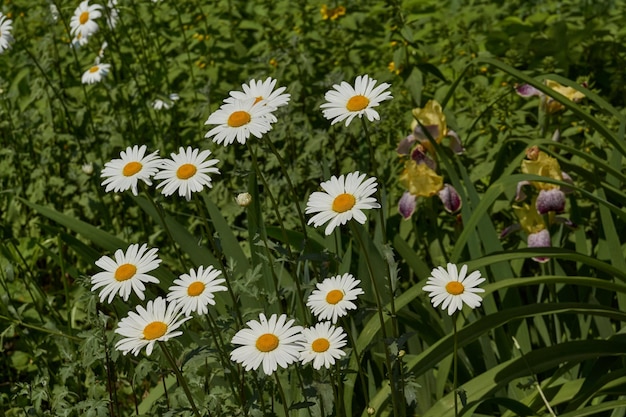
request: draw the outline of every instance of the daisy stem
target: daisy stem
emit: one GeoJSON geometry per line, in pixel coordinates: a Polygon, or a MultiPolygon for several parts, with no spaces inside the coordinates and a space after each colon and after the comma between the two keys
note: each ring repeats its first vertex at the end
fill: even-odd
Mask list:
{"type": "Polygon", "coordinates": [[[282,402],[285,415],[285,417],[289,417],[289,411],[286,400],[285,394],[281,383],[277,373],[275,371],[274,374],[279,392],[282,402]]]}
{"type": "MultiPolygon", "coordinates": [[[[147,186],[141,182],[139,185],[141,188],[146,199],[151,203],[155,210],[163,227],[165,230],[170,241],[175,242],[171,232],[167,224],[163,210],[161,206],[157,204],[148,192],[147,186]]],[[[183,269],[183,270],[187,270],[188,268],[185,261],[180,249],[179,245],[174,245],[177,255],[183,269]]]]}
{"type": "Polygon", "coordinates": [[[458,415],[458,395],[457,391],[458,383],[458,350],[457,327],[457,316],[456,313],[453,317],[453,329],[454,333],[453,340],[454,345],[453,354],[453,389],[454,401],[455,417],[459,416],[458,415]]]}
{"type": "Polygon", "coordinates": [[[219,331],[210,311],[206,315],[212,337],[213,337],[221,357],[223,363],[227,364],[227,368],[229,369],[228,376],[228,381],[234,398],[237,396],[237,392],[235,388],[233,383],[232,376],[238,375],[235,371],[232,366],[232,364],[227,355],[224,348],[225,345],[221,335],[221,332],[219,331]]]}
{"type": "MultiPolygon", "coordinates": [[[[401,386],[396,386],[396,381],[394,381],[391,355],[386,341],[388,339],[383,312],[383,307],[379,289],[375,278],[371,260],[369,256],[369,253],[354,222],[350,222],[353,234],[356,238],[362,250],[362,253],[366,260],[366,264],[374,291],[377,307],[377,312],[380,323],[383,339],[385,346],[385,357],[389,381],[392,387],[391,391],[392,403],[394,412],[393,415],[396,416],[405,415],[401,408],[404,403],[397,398],[403,394],[403,390],[401,386]]],[[[401,383],[403,381],[397,381],[401,383]]]]}
{"type": "Polygon", "coordinates": [[[363,127],[369,150],[369,160],[370,158],[369,165],[369,172],[373,175],[374,175],[376,171],[375,160],[374,148],[371,140],[365,119],[361,117],[360,119],[363,127]]]}
{"type": "Polygon", "coordinates": [[[361,388],[365,399],[365,404],[368,405],[370,400],[369,397],[369,393],[365,381],[365,376],[363,370],[361,366],[361,357],[357,349],[356,341],[353,337],[352,333],[352,329],[349,325],[348,320],[342,317],[342,326],[346,332],[349,340],[350,345],[352,346],[352,350],[356,358],[357,363],[356,370],[361,384],[361,388]]]}
{"type": "MultiPolygon", "coordinates": [[[[180,385],[183,389],[189,401],[191,407],[196,417],[201,417],[201,416],[193,400],[193,397],[186,381],[177,365],[175,360],[164,342],[158,341],[159,345],[174,371],[176,375],[178,381],[180,385]]],[[[210,411],[207,415],[211,416],[210,411]]]]}
{"type": "Polygon", "coordinates": [[[280,167],[287,182],[289,189],[293,196],[296,209],[300,220],[304,238],[304,242],[308,241],[307,240],[306,222],[299,203],[300,199],[296,192],[292,182],[288,173],[286,169],[285,163],[283,159],[271,140],[267,134],[264,137],[273,154],[275,155],[279,162],[280,167]]]}
{"type": "MultiPolygon", "coordinates": [[[[268,184],[258,166],[256,153],[256,149],[251,145],[249,149],[252,156],[252,163],[258,177],[264,185],[266,193],[270,199],[276,215],[279,221],[286,247],[290,258],[294,259],[288,240],[282,217],[278,209],[278,205],[271,192],[268,184]]],[[[300,282],[298,279],[294,279],[295,284],[296,286],[297,296],[301,310],[302,317],[308,317],[306,311],[304,297],[300,282]]],[[[259,235],[264,242],[270,264],[273,263],[273,257],[270,252],[266,234],[264,229],[261,225],[259,235]]],[[[280,293],[278,285],[278,278],[276,275],[274,268],[270,268],[274,283],[276,297],[279,297],[280,293]]]]}
{"type": "MultiPolygon", "coordinates": [[[[228,272],[228,270],[221,256],[216,256],[220,264],[220,268],[225,279],[226,287],[233,303],[233,308],[236,314],[238,320],[238,324],[242,324],[243,320],[236,297],[232,289],[231,282],[231,278],[228,272]]],[[[206,230],[206,235],[214,254],[218,254],[223,252],[218,250],[215,240],[213,236],[213,231],[209,225],[209,222],[204,209],[199,198],[194,198],[194,200],[198,206],[198,210],[201,214],[204,226],[206,230]]]]}

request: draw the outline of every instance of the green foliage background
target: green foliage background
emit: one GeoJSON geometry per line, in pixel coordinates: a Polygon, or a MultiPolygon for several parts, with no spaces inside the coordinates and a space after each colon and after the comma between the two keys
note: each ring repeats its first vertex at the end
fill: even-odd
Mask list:
{"type": "Polygon", "coordinates": [[[280,373],[292,415],[366,415],[370,406],[380,415],[453,416],[452,320],[432,307],[421,289],[432,268],[450,262],[465,263],[489,278],[482,308],[465,311],[459,322],[459,383],[466,396],[460,415],[548,415],[535,385],[539,383],[558,416],[622,416],[626,414],[623,322],[626,317],[626,262],[624,254],[624,175],[626,1],[351,1],[327,5],[347,8],[336,20],[323,20],[320,1],[119,1],[120,21],[113,31],[100,18],[100,31],[81,49],[70,48],[69,20],[78,3],[55,3],[60,17],[54,19],[47,1],[5,0],[0,11],[13,19],[15,43],[0,56],[1,322],[0,409],[7,415],[179,415],[189,413],[187,400],[161,355],[125,357],[114,350],[116,322],[130,309],[124,302],[101,306],[89,288],[96,258],[139,241],[158,247],[165,266],[157,271],[162,284],[152,295],[163,293],[185,265],[212,264],[230,274],[239,303],[221,295],[212,322],[194,321],[172,347],[203,413],[218,415],[285,415],[278,398],[276,381],[258,375],[246,376],[227,360],[228,340],[238,329],[237,309],[246,320],[280,310],[296,316],[302,326],[312,319],[302,308],[296,283],[306,292],[326,276],[350,271],[362,280],[366,292],[356,313],[342,325],[355,334],[353,348],[339,371],[317,375],[310,368],[280,373]],[[105,163],[136,143],[166,156],[185,145],[211,150],[221,163],[213,188],[192,204],[162,197],[149,188],[158,210],[143,196],[104,193],[99,173],[105,163]],[[437,199],[422,200],[411,220],[403,221],[395,208],[403,190],[397,180],[402,169],[396,144],[411,131],[412,110],[432,99],[443,103],[449,127],[458,132],[466,151],[456,156],[444,146],[437,148],[442,174],[461,194],[464,204],[459,216],[446,215],[437,199]],[[523,233],[499,239],[500,232],[517,221],[511,207],[518,181],[532,178],[519,172],[520,161],[531,144],[554,156],[574,180],[566,215],[578,227],[552,226],[552,249],[527,249],[523,233]],[[242,83],[271,76],[291,94],[291,104],[277,112],[278,121],[264,141],[252,139],[248,146],[218,146],[204,138],[206,118],[242,83]],[[344,228],[329,238],[302,223],[298,213],[322,180],[356,170],[378,177],[382,215],[373,212],[366,227],[344,228]],[[332,85],[364,73],[390,85],[394,99],[379,106],[382,121],[367,126],[370,145],[359,122],[331,127],[318,108],[332,85]],[[516,84],[529,83],[543,89],[542,79],[553,79],[587,94],[579,105],[557,96],[567,110],[550,116],[538,111],[538,99],[523,99],[514,93],[516,84]],[[106,41],[103,61],[113,65],[104,82],[87,87],[79,81],[106,41]],[[373,259],[386,306],[381,326],[366,259],[373,259]],[[181,99],[168,111],[154,111],[152,101],[177,92],[181,99]],[[235,204],[234,196],[248,190],[256,202],[246,210],[235,204]],[[232,394],[234,382],[241,383],[245,399],[232,394]],[[538,254],[552,259],[541,265],[530,259],[538,254]],[[84,163],[94,166],[91,175],[83,170],[84,163]],[[341,396],[332,390],[340,378],[341,396]],[[561,142],[550,140],[558,128],[561,142]],[[223,333],[226,344],[214,338],[223,333]]]}

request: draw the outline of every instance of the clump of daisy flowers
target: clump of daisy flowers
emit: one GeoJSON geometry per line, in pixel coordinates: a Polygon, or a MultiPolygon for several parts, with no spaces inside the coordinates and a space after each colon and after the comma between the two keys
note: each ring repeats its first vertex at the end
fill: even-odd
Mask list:
{"type": "Polygon", "coordinates": [[[357,76],[355,82],[354,86],[344,81],[340,84],[333,85],[333,89],[328,91],[325,95],[326,103],[321,105],[322,111],[325,118],[331,121],[331,125],[344,121],[347,127],[355,117],[361,118],[364,114],[370,122],[380,119],[380,114],[373,108],[378,106],[383,101],[392,99],[391,93],[387,90],[391,84],[383,83],[376,87],[377,80],[372,79],[367,75],[357,76]]]}
{"type": "Polygon", "coordinates": [[[260,138],[271,129],[271,125],[278,120],[273,113],[278,108],[288,104],[291,95],[284,93],[285,87],[274,89],[277,81],[269,77],[265,81],[251,80],[249,84],[242,84],[242,91],[231,91],[229,97],[225,99],[221,107],[210,115],[205,124],[210,125],[217,125],[206,134],[205,138],[212,138],[213,142],[227,146],[235,141],[244,145],[251,135],[260,138]]]}
{"type": "Polygon", "coordinates": [[[466,276],[468,269],[467,265],[463,265],[459,271],[457,265],[448,262],[447,269],[440,266],[432,270],[431,275],[427,280],[426,284],[422,290],[428,292],[434,307],[441,305],[442,310],[447,310],[450,317],[454,312],[462,310],[464,303],[473,309],[481,305],[482,299],[478,294],[485,291],[477,286],[486,280],[481,277],[480,271],[474,271],[470,274],[466,276]]]}
{"type": "Polygon", "coordinates": [[[307,223],[318,227],[328,222],[325,231],[325,235],[330,235],[337,226],[343,225],[353,218],[361,224],[365,223],[366,217],[362,210],[377,208],[381,206],[372,195],[376,192],[377,187],[376,178],[372,177],[365,179],[366,175],[357,171],[338,177],[332,176],[331,179],[320,184],[323,191],[313,192],[308,199],[305,211],[306,214],[316,213],[307,223]]]}

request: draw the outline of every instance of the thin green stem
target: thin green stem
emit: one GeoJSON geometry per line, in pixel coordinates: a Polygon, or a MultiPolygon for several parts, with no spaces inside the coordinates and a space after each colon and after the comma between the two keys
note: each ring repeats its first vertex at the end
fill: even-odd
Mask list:
{"type": "Polygon", "coordinates": [[[381,332],[383,337],[385,349],[385,358],[389,380],[392,387],[392,403],[395,416],[405,415],[402,411],[403,402],[398,400],[398,396],[402,394],[402,390],[397,389],[393,374],[393,364],[388,346],[386,342],[388,339],[383,312],[383,307],[379,288],[375,278],[371,260],[366,246],[361,237],[359,232],[353,222],[350,223],[354,235],[356,238],[362,250],[362,253],[366,260],[366,264],[374,291],[377,307],[377,312],[380,323],[381,332]]]}
{"type": "Polygon", "coordinates": [[[289,417],[289,409],[287,403],[285,394],[281,383],[277,373],[275,372],[274,374],[277,385],[277,386],[282,403],[285,415],[285,417],[289,417]]]}
{"type": "MultiPolygon", "coordinates": [[[[239,325],[243,324],[243,319],[236,296],[232,288],[231,279],[228,268],[226,266],[221,256],[216,256],[220,266],[223,275],[225,279],[227,289],[233,303],[233,308],[239,325]]],[[[206,233],[207,239],[211,246],[213,253],[216,254],[222,253],[218,249],[217,245],[213,236],[213,231],[210,225],[204,209],[199,198],[194,198],[195,201],[198,207],[198,210],[201,214],[206,233]]]]}
{"type": "MultiPolygon", "coordinates": [[[[164,342],[159,341],[159,345],[162,351],[169,362],[176,375],[178,382],[183,389],[189,401],[191,407],[196,417],[201,417],[201,416],[196,406],[192,395],[188,385],[180,370],[177,365],[175,360],[164,342]]],[[[211,416],[210,411],[207,415],[211,416]]]]}
{"type": "Polygon", "coordinates": [[[267,134],[264,137],[265,141],[268,145],[273,154],[275,155],[278,161],[290,191],[293,196],[296,209],[298,216],[300,220],[304,238],[305,243],[307,239],[306,221],[304,215],[302,211],[299,203],[300,197],[296,192],[295,188],[292,183],[284,161],[277,149],[272,142],[267,134]]]}
{"type": "Polygon", "coordinates": [[[453,364],[453,389],[454,401],[455,417],[458,417],[458,395],[457,391],[458,385],[458,350],[457,327],[457,317],[455,314],[452,318],[453,322],[454,336],[453,364]]]}
{"type": "Polygon", "coordinates": [[[52,336],[57,336],[66,338],[75,342],[81,342],[84,340],[75,336],[66,334],[61,332],[51,330],[47,328],[24,322],[22,320],[9,317],[4,315],[0,315],[0,319],[14,324],[18,326],[27,328],[35,330],[46,333],[52,336]]]}

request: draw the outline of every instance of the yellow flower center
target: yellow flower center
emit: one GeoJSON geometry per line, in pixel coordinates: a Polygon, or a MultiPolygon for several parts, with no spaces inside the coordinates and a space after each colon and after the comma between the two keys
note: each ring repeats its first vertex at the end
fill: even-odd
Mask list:
{"type": "Polygon", "coordinates": [[[279,343],[279,339],[275,335],[270,333],[267,333],[262,335],[257,339],[256,343],[256,347],[259,351],[264,352],[269,352],[274,350],[278,347],[279,343]]]}
{"type": "Polygon", "coordinates": [[[89,13],[88,11],[83,11],[79,17],[79,21],[81,25],[84,25],[89,19],[89,13]]]}
{"type": "Polygon", "coordinates": [[[177,168],[176,174],[179,179],[186,180],[190,178],[196,174],[197,170],[196,166],[192,164],[186,164],[181,165],[178,169],[177,168]]]}
{"type": "Polygon", "coordinates": [[[337,196],[334,200],[332,206],[332,210],[338,213],[342,213],[347,211],[351,209],[355,205],[356,201],[355,197],[351,194],[347,193],[344,193],[337,196]]]}
{"type": "Polygon", "coordinates": [[[368,106],[370,102],[368,98],[362,95],[357,95],[352,97],[347,101],[346,107],[348,111],[355,112],[360,111],[364,109],[368,106]]]}
{"type": "Polygon", "coordinates": [[[229,117],[227,123],[231,127],[240,127],[247,124],[251,121],[251,117],[249,113],[245,111],[234,111],[229,117]]]}
{"type": "Polygon", "coordinates": [[[89,70],[90,73],[94,73],[98,71],[99,70],[99,66],[95,65],[96,66],[92,66],[89,70]]]}
{"type": "Polygon", "coordinates": [[[205,288],[205,284],[201,282],[197,281],[189,285],[187,292],[188,292],[188,295],[194,297],[199,295],[203,292],[205,288]]]}
{"type": "Polygon", "coordinates": [[[312,343],[311,347],[313,351],[317,353],[321,353],[325,352],[329,349],[330,345],[329,341],[327,339],[323,338],[319,338],[315,340],[312,343]]]}
{"type": "Polygon", "coordinates": [[[168,327],[166,323],[159,321],[154,321],[145,326],[143,333],[145,339],[149,340],[153,340],[158,338],[164,335],[167,331],[168,327]]]}
{"type": "Polygon", "coordinates": [[[137,268],[135,265],[126,263],[122,265],[117,268],[114,274],[114,278],[119,282],[122,282],[132,278],[137,272],[137,268]]]}
{"type": "Polygon", "coordinates": [[[134,161],[125,165],[122,172],[124,176],[129,177],[134,175],[138,173],[142,168],[142,164],[138,162],[134,161]]]}
{"type": "Polygon", "coordinates": [[[335,289],[328,292],[326,298],[327,303],[334,305],[338,303],[343,299],[344,295],[343,291],[335,289]]]}
{"type": "Polygon", "coordinates": [[[452,281],[448,283],[447,283],[445,288],[448,293],[452,295],[459,295],[463,293],[464,291],[464,287],[462,283],[456,281],[452,281]]]}

